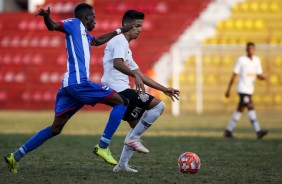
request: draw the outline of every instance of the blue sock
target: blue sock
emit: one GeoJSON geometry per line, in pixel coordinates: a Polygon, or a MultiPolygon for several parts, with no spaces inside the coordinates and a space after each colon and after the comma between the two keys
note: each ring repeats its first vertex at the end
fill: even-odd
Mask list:
{"type": "Polygon", "coordinates": [[[15,160],[18,161],[26,154],[31,151],[35,149],[45,142],[46,141],[52,137],[53,137],[50,127],[46,127],[40,131],[29,140],[21,147],[15,152],[14,153],[15,160]]]}
{"type": "Polygon", "coordinates": [[[105,129],[101,138],[99,142],[99,146],[102,148],[106,148],[108,147],[112,137],[115,132],[119,126],[122,118],[123,118],[123,116],[126,111],[127,107],[122,105],[116,105],[118,106],[114,106],[110,114],[110,116],[105,129]]]}

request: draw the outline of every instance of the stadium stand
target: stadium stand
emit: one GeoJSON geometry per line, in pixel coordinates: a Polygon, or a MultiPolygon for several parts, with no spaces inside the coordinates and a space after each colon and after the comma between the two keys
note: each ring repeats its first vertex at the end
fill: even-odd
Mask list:
{"type": "MultiPolygon", "coordinates": [[[[237,103],[238,98],[235,92],[236,86],[233,86],[233,93],[232,98],[228,100],[224,98],[224,94],[231,76],[233,67],[237,58],[245,53],[245,44],[249,41],[255,42],[258,45],[256,54],[261,58],[262,65],[265,74],[269,79],[265,82],[256,82],[256,92],[254,96],[254,100],[257,109],[267,111],[271,109],[273,111],[281,111],[282,99],[281,101],[282,87],[281,89],[282,80],[281,76],[282,70],[282,54],[281,50],[282,38],[281,26],[282,14],[282,0],[276,0],[269,1],[265,0],[247,0],[233,6],[230,16],[226,19],[217,23],[215,27],[215,35],[207,39],[203,39],[202,55],[203,67],[203,102],[205,111],[230,111],[234,106],[229,104],[237,103]],[[206,48],[215,48],[212,51],[206,48]]],[[[181,93],[182,97],[181,106],[181,111],[195,111],[195,79],[191,73],[195,74],[196,68],[195,64],[196,60],[194,56],[188,56],[185,60],[184,68],[181,74],[181,93]],[[187,100],[187,101],[182,100],[184,95],[187,100]]]]}
{"type": "MultiPolygon", "coordinates": [[[[54,96],[61,83],[62,76],[65,70],[66,55],[65,50],[64,36],[61,34],[47,31],[41,18],[34,18],[34,15],[26,12],[13,12],[11,13],[1,13],[0,20],[0,47],[1,51],[0,55],[1,71],[0,84],[1,88],[0,93],[0,108],[21,109],[53,109],[54,96]]],[[[210,2],[210,0],[188,0],[184,1],[178,0],[118,0],[114,1],[108,0],[97,0],[94,5],[97,16],[97,26],[92,34],[97,35],[106,33],[121,26],[121,20],[124,10],[133,9],[144,11],[146,15],[142,34],[131,46],[135,58],[144,72],[150,72],[150,70],[161,55],[168,50],[171,44],[175,42],[180,35],[200,14],[203,10],[210,2]]],[[[44,7],[51,6],[52,18],[57,21],[70,17],[75,6],[81,0],[46,0],[44,7]]],[[[91,60],[91,81],[100,82],[102,71],[102,59],[104,46],[93,49],[91,60]]]]}

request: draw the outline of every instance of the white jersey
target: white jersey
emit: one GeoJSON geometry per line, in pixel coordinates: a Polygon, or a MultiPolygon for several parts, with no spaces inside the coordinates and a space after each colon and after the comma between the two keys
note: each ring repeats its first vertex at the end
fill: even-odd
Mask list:
{"type": "Polygon", "coordinates": [[[248,94],[250,95],[254,93],[254,85],[257,75],[263,74],[262,73],[262,69],[259,57],[255,56],[254,55],[252,59],[246,56],[243,56],[239,57],[234,67],[234,68],[233,72],[238,75],[239,75],[239,79],[237,87],[237,92],[243,94],[248,94]]]}
{"type": "Polygon", "coordinates": [[[135,70],[139,68],[137,64],[135,62],[132,57],[132,53],[129,47],[129,44],[123,34],[121,34],[113,38],[108,42],[106,47],[104,51],[103,64],[104,72],[101,81],[104,84],[118,92],[124,91],[126,89],[130,88],[128,75],[126,75],[117,70],[113,67],[113,63],[115,58],[122,58],[126,66],[131,70],[135,70]]]}

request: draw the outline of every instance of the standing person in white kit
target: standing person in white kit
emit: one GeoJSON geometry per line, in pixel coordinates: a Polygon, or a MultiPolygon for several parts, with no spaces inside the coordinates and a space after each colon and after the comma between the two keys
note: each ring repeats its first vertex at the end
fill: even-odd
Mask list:
{"type": "Polygon", "coordinates": [[[225,94],[227,98],[230,96],[230,91],[233,84],[237,75],[239,75],[239,79],[237,87],[237,91],[239,95],[240,99],[237,109],[233,114],[227,128],[224,133],[224,136],[228,138],[233,138],[232,130],[233,131],[238,120],[240,119],[245,107],[249,108],[248,109],[248,116],[251,123],[257,135],[257,139],[261,139],[269,132],[265,130],[261,130],[256,114],[252,100],[252,96],[254,92],[254,84],[257,77],[260,80],[264,80],[267,78],[262,75],[262,69],[259,57],[254,55],[255,49],[255,44],[252,42],[247,42],[246,49],[247,55],[239,57],[235,65],[232,76],[229,83],[228,88],[225,94]]]}

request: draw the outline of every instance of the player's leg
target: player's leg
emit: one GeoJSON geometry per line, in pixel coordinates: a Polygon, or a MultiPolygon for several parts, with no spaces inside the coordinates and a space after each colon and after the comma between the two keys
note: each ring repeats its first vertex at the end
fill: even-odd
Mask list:
{"type": "Polygon", "coordinates": [[[254,105],[252,101],[251,96],[250,97],[250,101],[247,106],[248,108],[248,116],[251,123],[257,135],[258,139],[260,139],[264,137],[268,132],[269,131],[263,130],[261,130],[259,123],[257,119],[256,112],[254,108],[254,105]]]}
{"type": "Polygon", "coordinates": [[[224,133],[224,136],[228,138],[233,138],[233,134],[232,133],[237,123],[240,119],[246,105],[246,99],[244,99],[244,95],[243,94],[239,94],[239,101],[236,111],[234,111],[230,120],[224,133]]]}
{"type": "Polygon", "coordinates": [[[113,107],[113,108],[110,113],[109,118],[103,133],[101,138],[99,142],[99,146],[104,149],[108,147],[110,143],[111,139],[113,135],[116,131],[119,126],[123,116],[127,108],[128,102],[129,101],[125,98],[122,98],[119,94],[115,93],[111,96],[111,97],[106,100],[108,101],[102,102],[105,104],[113,107]]]}
{"type": "Polygon", "coordinates": [[[149,105],[149,107],[147,111],[143,114],[140,120],[137,124],[136,126],[133,130],[130,135],[130,138],[137,138],[139,139],[142,134],[152,125],[163,112],[164,111],[165,105],[160,99],[154,98],[149,105]]]}
{"type": "MultiPolygon", "coordinates": [[[[128,163],[132,156],[133,156],[134,150],[134,149],[129,146],[125,144],[124,144],[123,148],[118,165],[117,165],[113,168],[113,172],[124,172],[122,171],[129,172],[138,172],[137,170],[132,168],[128,166],[128,163]]],[[[139,120],[140,119],[138,119],[128,122],[131,128],[133,128],[135,127],[139,120]]],[[[132,129],[128,132],[128,133],[125,139],[129,139],[129,136],[132,130],[132,129]]]]}
{"type": "Polygon", "coordinates": [[[30,139],[22,146],[13,153],[6,155],[4,158],[7,163],[9,168],[12,173],[17,173],[17,170],[19,166],[19,162],[22,157],[28,153],[34,150],[44,143],[46,141],[54,136],[58,135],[61,131],[64,125],[65,125],[69,118],[69,117],[65,115],[59,118],[55,118],[54,122],[53,122],[52,126],[49,126],[41,130],[30,139]]]}
{"type": "Polygon", "coordinates": [[[55,107],[55,111],[56,115],[52,124],[52,125],[45,128],[41,130],[30,139],[22,146],[13,153],[9,154],[3,158],[6,160],[6,161],[11,172],[16,173],[17,173],[17,167],[18,169],[20,159],[29,152],[36,149],[46,141],[54,136],[60,134],[64,126],[73,114],[81,108],[84,105],[79,103],[74,99],[70,98],[70,96],[62,89],[60,89],[57,94],[56,102],[55,107]]]}
{"type": "Polygon", "coordinates": [[[112,137],[115,132],[119,126],[122,118],[127,108],[126,106],[128,102],[127,99],[124,99],[120,97],[117,93],[115,93],[103,104],[106,104],[113,107],[112,112],[111,110],[110,115],[107,123],[103,133],[100,139],[98,144],[94,147],[93,153],[100,157],[106,162],[110,164],[116,165],[118,163],[113,157],[110,151],[109,146],[112,137]]]}

